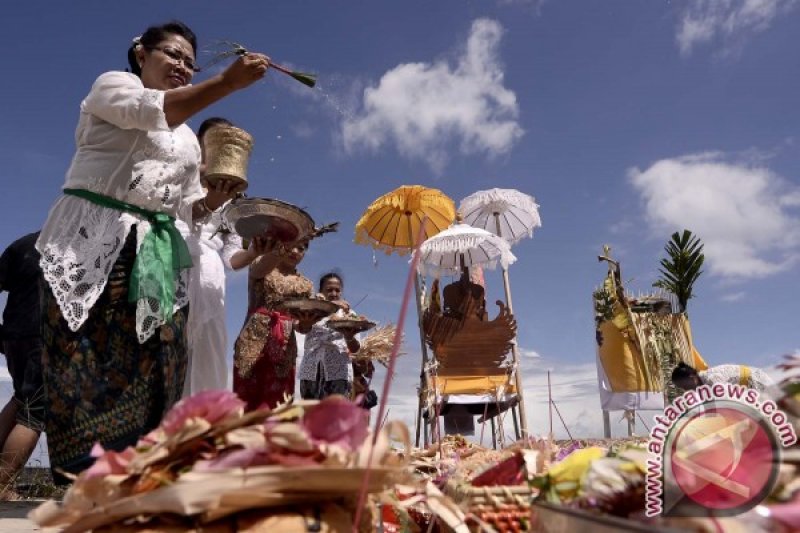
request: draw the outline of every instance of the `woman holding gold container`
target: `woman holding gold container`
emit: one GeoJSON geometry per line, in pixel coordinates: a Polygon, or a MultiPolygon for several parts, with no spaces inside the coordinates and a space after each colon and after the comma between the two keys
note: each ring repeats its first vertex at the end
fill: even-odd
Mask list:
{"type": "MultiPolygon", "coordinates": [[[[224,389],[228,387],[227,353],[228,345],[225,311],[225,270],[239,270],[246,267],[266,251],[264,238],[252,239],[247,249],[242,249],[242,240],[239,235],[224,228],[220,210],[213,212],[204,222],[194,224],[192,228],[179,223],[179,227],[184,235],[192,257],[193,266],[189,276],[189,297],[191,305],[187,325],[188,349],[188,364],[184,389],[184,397],[206,390],[224,389]]],[[[237,168],[226,169],[240,175],[246,175],[246,165],[252,140],[247,133],[234,127],[228,119],[213,117],[203,121],[198,129],[197,137],[201,148],[200,176],[202,182],[206,172],[209,151],[215,154],[216,150],[209,150],[206,141],[216,142],[220,136],[212,134],[220,128],[233,134],[239,134],[246,145],[238,158],[232,158],[231,165],[237,168]]],[[[238,181],[221,179],[209,187],[227,195],[239,185],[238,181]]]]}
{"type": "Polygon", "coordinates": [[[270,64],[267,56],[250,53],[239,58],[221,73],[190,86],[195,71],[197,43],[194,33],[179,21],[151,27],[133,42],[128,52],[130,72],[107,72],[99,76],[81,105],[76,137],[77,149],[66,177],[63,196],[53,206],[37,243],[46,284],[42,297],[46,423],[51,466],[61,482],[60,471],[76,473],[91,465],[93,444],[118,450],[132,444],[158,424],[164,412],[181,397],[186,367],[186,268],[191,265],[186,244],[174,227],[175,218],[190,224],[203,221],[231,197],[223,191],[202,192],[198,172],[200,152],[196,137],[184,122],[211,104],[263,78],[270,64]]]}

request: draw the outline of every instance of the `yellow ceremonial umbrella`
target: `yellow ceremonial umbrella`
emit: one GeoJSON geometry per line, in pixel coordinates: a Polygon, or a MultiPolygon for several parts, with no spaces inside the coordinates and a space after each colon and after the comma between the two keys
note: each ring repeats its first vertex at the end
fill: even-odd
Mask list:
{"type": "Polygon", "coordinates": [[[423,241],[449,227],[455,219],[455,206],[453,200],[439,190],[417,185],[400,187],[382,196],[370,204],[356,225],[355,243],[371,245],[389,254],[395,252],[401,255],[410,253],[415,245],[424,220],[425,225],[423,241]]]}
{"type": "MultiPolygon", "coordinates": [[[[456,218],[455,202],[439,190],[418,185],[409,185],[400,187],[380,197],[370,204],[356,225],[355,243],[369,245],[390,254],[395,252],[401,255],[408,254],[420,243],[437,234],[450,226],[456,218]],[[425,232],[420,239],[420,231],[425,232]]],[[[428,359],[427,349],[422,328],[422,307],[419,274],[414,271],[414,276],[423,369],[420,379],[423,389],[426,383],[424,372],[428,359]]],[[[420,423],[422,412],[422,395],[419,396],[416,430],[416,445],[419,446],[420,432],[420,423]]],[[[425,441],[427,441],[427,424],[425,441]]]]}

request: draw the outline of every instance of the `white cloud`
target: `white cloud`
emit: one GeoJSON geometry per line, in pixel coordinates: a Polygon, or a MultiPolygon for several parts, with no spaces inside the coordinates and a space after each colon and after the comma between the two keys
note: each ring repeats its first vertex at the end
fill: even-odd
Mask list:
{"type": "Polygon", "coordinates": [[[682,54],[687,55],[697,46],[717,41],[721,46],[720,50],[723,55],[730,55],[740,50],[746,40],[752,36],[768,29],[775,17],[798,6],[798,0],[691,0],[683,12],[676,34],[676,41],[682,54]]]}
{"type": "Polygon", "coordinates": [[[536,351],[531,349],[527,349],[520,347],[519,346],[518,351],[520,356],[528,358],[539,358],[542,356],[536,351]]]}
{"type": "Polygon", "coordinates": [[[723,295],[720,299],[725,302],[735,302],[740,301],[744,298],[746,294],[743,290],[739,292],[731,293],[732,294],[723,295]]]}
{"type": "Polygon", "coordinates": [[[705,153],[660,160],[644,171],[635,168],[629,171],[629,177],[645,203],[645,216],[653,233],[664,238],[676,230],[690,229],[704,242],[707,268],[710,273],[733,279],[765,277],[790,268],[800,256],[800,216],[790,208],[797,207],[791,202],[786,205],[785,198],[796,198],[800,190],[766,168],[728,161],[722,153],[705,153]]]}
{"type": "MultiPolygon", "coordinates": [[[[573,438],[601,438],[603,434],[603,423],[598,386],[596,363],[568,363],[545,358],[537,360],[523,360],[523,379],[527,414],[530,432],[535,435],[545,435],[549,432],[551,422],[548,392],[548,382],[547,369],[550,369],[550,387],[555,405],[552,411],[552,421],[553,433],[557,439],[567,438],[571,434],[573,438]]],[[[611,414],[611,428],[613,436],[623,436],[627,434],[627,423],[621,420],[621,412],[611,414]]],[[[644,428],[638,426],[637,434],[645,434],[644,428]]]]}
{"type": "Polygon", "coordinates": [[[504,74],[498,58],[498,48],[503,30],[498,22],[488,19],[477,19],[474,23],[462,54],[454,66],[443,60],[429,63],[403,63],[385,73],[376,87],[368,87],[364,90],[361,109],[343,120],[341,130],[343,144],[348,153],[362,148],[374,151],[392,144],[404,157],[426,161],[435,171],[440,172],[448,162],[448,145],[456,142],[462,154],[484,154],[491,157],[507,153],[524,132],[518,122],[519,110],[515,93],[503,86],[504,74]]]}

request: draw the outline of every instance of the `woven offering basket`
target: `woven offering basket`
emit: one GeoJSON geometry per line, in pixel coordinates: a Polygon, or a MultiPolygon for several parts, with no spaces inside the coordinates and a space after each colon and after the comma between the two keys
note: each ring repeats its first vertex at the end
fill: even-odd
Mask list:
{"type": "MultiPolygon", "coordinates": [[[[484,523],[492,527],[499,533],[505,531],[530,531],[531,501],[537,492],[526,485],[474,487],[467,482],[460,482],[449,480],[445,486],[443,492],[457,503],[465,511],[484,523]]],[[[477,523],[473,530],[478,531],[477,523]]]]}

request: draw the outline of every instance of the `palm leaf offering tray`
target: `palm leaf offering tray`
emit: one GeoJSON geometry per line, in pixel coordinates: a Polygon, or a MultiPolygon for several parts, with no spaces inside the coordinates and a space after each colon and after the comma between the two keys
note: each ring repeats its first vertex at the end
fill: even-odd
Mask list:
{"type": "Polygon", "coordinates": [[[227,227],[233,230],[243,238],[250,239],[260,236],[272,237],[284,243],[293,242],[311,236],[315,230],[314,220],[306,211],[292,204],[275,199],[267,198],[247,198],[234,199],[223,211],[223,217],[227,227]]]}
{"type": "Polygon", "coordinates": [[[62,528],[63,532],[98,531],[230,531],[230,522],[238,523],[237,531],[309,531],[289,528],[286,506],[312,507],[309,513],[318,525],[317,531],[342,531],[340,524],[352,525],[355,513],[353,498],[360,490],[375,496],[403,479],[404,458],[392,448],[395,442],[408,449],[410,439],[406,427],[391,421],[373,436],[363,409],[341,397],[331,397],[318,402],[287,403],[272,410],[267,409],[245,412],[245,404],[234,393],[220,390],[203,392],[179,402],[168,412],[160,426],[132,446],[118,452],[96,445],[92,452],[97,462],[78,476],[61,502],[47,501],[30,515],[41,526],[62,528]],[[338,504],[340,517],[334,530],[324,506],[338,504]],[[367,469],[371,474],[365,482],[367,469]]]}
{"type": "Polygon", "coordinates": [[[303,298],[285,299],[278,307],[294,317],[302,320],[313,319],[316,321],[320,320],[336,312],[340,309],[338,305],[332,302],[323,299],[303,298]]]}
{"type": "Polygon", "coordinates": [[[370,330],[376,326],[376,323],[369,320],[365,317],[361,316],[356,317],[352,316],[341,317],[335,316],[329,319],[327,324],[330,328],[340,332],[352,332],[359,333],[370,330]]]}

